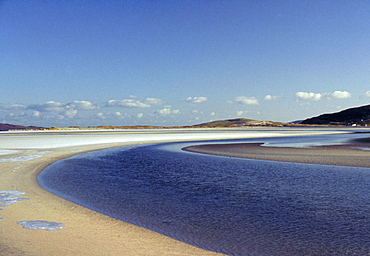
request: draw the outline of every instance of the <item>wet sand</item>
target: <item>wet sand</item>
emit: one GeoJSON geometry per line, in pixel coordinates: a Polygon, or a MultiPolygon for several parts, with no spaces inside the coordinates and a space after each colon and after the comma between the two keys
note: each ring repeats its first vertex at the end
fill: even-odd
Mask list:
{"type": "Polygon", "coordinates": [[[186,147],[182,150],[198,153],[243,158],[289,162],[305,163],[312,164],[336,165],[345,166],[370,167],[370,150],[360,150],[361,147],[369,149],[370,144],[366,143],[369,139],[355,140],[351,143],[343,145],[321,146],[309,148],[277,147],[262,146],[263,143],[244,143],[222,144],[206,144],[186,147]]]}

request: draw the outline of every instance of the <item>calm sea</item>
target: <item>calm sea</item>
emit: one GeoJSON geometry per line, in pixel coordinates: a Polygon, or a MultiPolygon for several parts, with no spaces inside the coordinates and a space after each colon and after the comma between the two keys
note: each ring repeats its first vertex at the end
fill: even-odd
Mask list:
{"type": "MultiPolygon", "coordinates": [[[[187,143],[173,143],[139,146],[130,146],[85,153],[52,164],[38,176],[39,183],[44,188],[71,201],[115,218],[147,228],[201,248],[230,255],[370,255],[370,168],[345,167],[240,159],[196,154],[180,151],[182,147],[196,143],[187,143]]],[[[321,143],[329,139],[324,136],[312,137],[239,140],[238,142],[256,142],[267,141],[271,144],[298,143],[321,143]]],[[[336,140],[340,141],[347,138],[347,135],[339,135],[336,140]]]]}

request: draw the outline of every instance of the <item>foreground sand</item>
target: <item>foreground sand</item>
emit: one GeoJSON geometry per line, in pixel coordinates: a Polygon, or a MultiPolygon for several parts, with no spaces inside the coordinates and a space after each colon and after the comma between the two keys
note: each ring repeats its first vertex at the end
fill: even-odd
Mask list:
{"type": "MultiPolygon", "coordinates": [[[[6,162],[0,163],[1,170],[0,177],[1,190],[22,191],[27,193],[19,197],[30,198],[2,208],[0,217],[6,218],[0,221],[0,255],[125,255],[218,255],[215,253],[206,251],[189,245],[140,227],[119,221],[79,206],[40,189],[35,178],[38,173],[51,163],[59,159],[71,156],[75,153],[105,147],[101,145],[80,148],[82,147],[67,148],[71,153],[66,153],[66,149],[55,149],[51,152],[44,152],[44,156],[21,164],[17,162],[6,162]],[[15,223],[26,220],[42,220],[61,223],[65,225],[61,230],[51,231],[26,229],[15,223]]],[[[33,152],[28,150],[25,154],[38,154],[37,150],[33,152]]]]}
{"type": "MultiPolygon", "coordinates": [[[[179,135],[170,134],[167,131],[163,133],[140,134],[143,132],[127,133],[109,133],[87,132],[75,134],[69,133],[16,134],[6,133],[0,135],[0,191],[22,191],[27,193],[19,197],[30,199],[0,208],[0,225],[0,255],[35,255],[40,256],[61,255],[65,256],[74,255],[221,255],[216,253],[203,250],[143,228],[138,227],[106,216],[77,205],[52,194],[40,188],[36,180],[37,174],[50,164],[60,159],[66,158],[78,153],[110,147],[123,145],[164,141],[204,139],[239,137],[274,136],[265,132],[260,134],[252,133],[229,133],[217,134],[213,132],[200,134],[183,132],[179,135]],[[16,223],[19,221],[40,220],[63,223],[64,227],[60,230],[51,231],[26,229],[16,223]],[[16,151],[6,151],[10,149],[16,151]]],[[[287,133],[283,131],[283,136],[287,133]]]]}

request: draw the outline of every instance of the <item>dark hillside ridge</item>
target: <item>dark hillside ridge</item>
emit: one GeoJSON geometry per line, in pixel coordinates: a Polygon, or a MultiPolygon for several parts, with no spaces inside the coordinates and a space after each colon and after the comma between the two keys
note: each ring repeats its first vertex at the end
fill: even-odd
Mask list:
{"type": "Polygon", "coordinates": [[[370,105],[366,105],[358,107],[346,109],[339,112],[319,115],[319,116],[306,119],[300,123],[302,124],[309,124],[332,125],[343,125],[362,126],[366,126],[370,124],[370,105]]]}
{"type": "Polygon", "coordinates": [[[41,128],[43,127],[29,126],[16,125],[4,123],[0,123],[0,131],[17,130],[36,130],[41,128]]]}

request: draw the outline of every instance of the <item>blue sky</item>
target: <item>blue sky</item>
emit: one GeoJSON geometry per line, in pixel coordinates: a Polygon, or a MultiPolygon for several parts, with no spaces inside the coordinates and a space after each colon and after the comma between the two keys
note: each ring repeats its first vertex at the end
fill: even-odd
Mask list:
{"type": "Polygon", "coordinates": [[[234,118],[246,118],[277,121],[292,121],[357,106],[369,104],[370,100],[370,1],[280,0],[263,1],[231,0],[137,0],[118,1],[78,0],[52,0],[14,1],[0,0],[0,122],[28,125],[52,126],[141,125],[189,125],[215,120],[234,118]]]}

